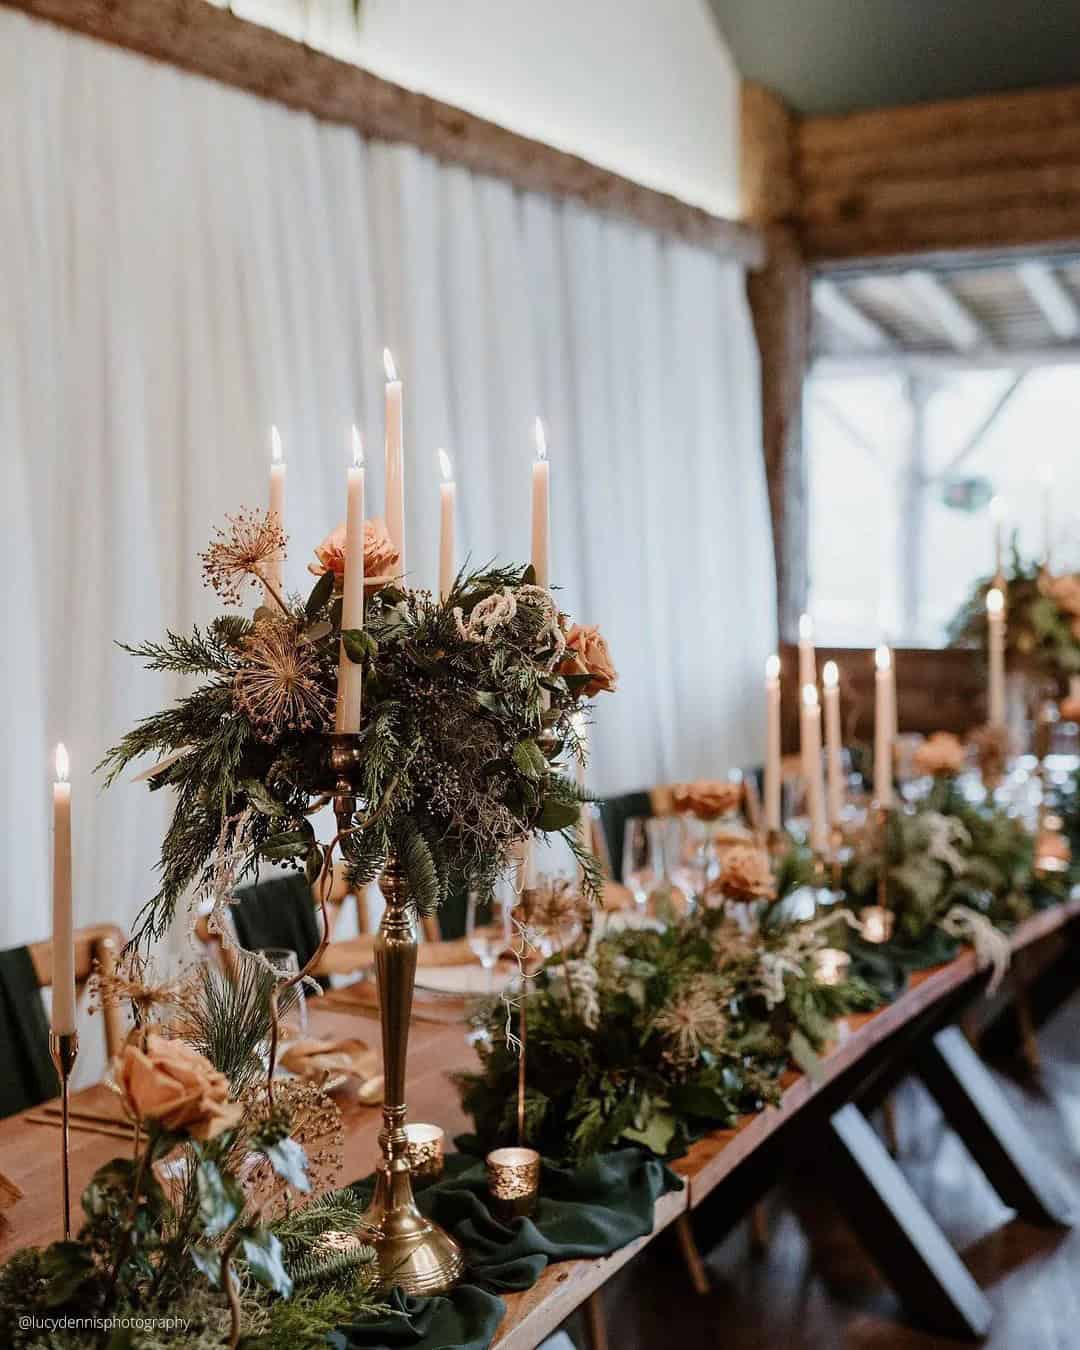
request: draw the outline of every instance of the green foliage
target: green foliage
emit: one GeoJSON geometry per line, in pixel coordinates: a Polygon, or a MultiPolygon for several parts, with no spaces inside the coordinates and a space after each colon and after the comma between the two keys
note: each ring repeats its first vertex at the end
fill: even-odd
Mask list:
{"type": "Polygon", "coordinates": [[[200,964],[195,974],[197,996],[190,1001],[184,1025],[184,1039],[206,1057],[214,1067],[227,1076],[234,1093],[239,1093],[263,1074],[262,1049],[270,1033],[270,996],[275,983],[273,973],[255,959],[238,954],[233,971],[227,976],[209,963],[200,964]]]}
{"type": "MultiPolygon", "coordinates": [[[[1008,594],[1007,654],[1012,668],[1029,670],[1057,680],[1080,672],[1080,641],[1073,629],[1073,621],[1040,586],[1042,566],[1034,561],[1026,562],[1020,555],[1014,538],[1007,580],[1008,594]]],[[[949,625],[948,638],[951,645],[976,648],[985,653],[987,640],[986,593],[994,583],[994,578],[979,579],[970,595],[949,625]]]]}
{"type": "MultiPolygon", "coordinates": [[[[837,1014],[877,1003],[876,995],[862,983],[823,987],[811,977],[812,951],[826,941],[804,925],[774,921],[747,934],[719,911],[704,910],[659,931],[631,929],[601,939],[587,964],[594,974],[584,979],[584,960],[549,965],[528,995],[528,1061],[525,1137],[547,1156],[574,1162],[623,1143],[637,1143],[663,1155],[676,1154],[705,1129],[733,1124],[740,1115],[775,1100],[794,1032],[819,1048],[837,1014]],[[767,968],[781,968],[778,998],[767,968]],[[684,1023],[694,1032],[684,1045],[677,1034],[684,1023]]],[[[505,1039],[506,1007],[496,1002],[478,1015],[489,1036],[480,1044],[481,1071],[455,1076],[464,1108],[473,1118],[483,1148],[512,1141],[516,1134],[517,1051],[505,1039]]]]}

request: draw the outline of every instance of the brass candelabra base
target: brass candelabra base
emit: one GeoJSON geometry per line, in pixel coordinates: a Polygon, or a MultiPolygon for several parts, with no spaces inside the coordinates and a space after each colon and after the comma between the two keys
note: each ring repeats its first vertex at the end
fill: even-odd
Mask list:
{"type": "Polygon", "coordinates": [[[375,943],[375,968],[379,998],[384,1070],[383,1128],[379,1137],[382,1156],[377,1168],[373,1198],[361,1221],[359,1235],[376,1249],[381,1288],[400,1287],[410,1294],[431,1295],[449,1290],[464,1274],[464,1258],[460,1247],[450,1235],[419,1212],[413,1195],[406,1124],[405,1075],[409,1026],[417,958],[417,940],[406,880],[396,858],[390,858],[379,882],[386,904],[375,943]]]}

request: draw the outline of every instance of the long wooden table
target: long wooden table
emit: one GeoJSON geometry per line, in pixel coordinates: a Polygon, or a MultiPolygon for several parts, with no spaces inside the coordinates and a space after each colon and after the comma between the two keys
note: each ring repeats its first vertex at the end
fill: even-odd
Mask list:
{"type": "MultiPolygon", "coordinates": [[[[780,1104],[744,1118],[732,1129],[718,1130],[698,1142],[673,1166],[686,1182],[684,1190],[665,1195],[657,1204],[653,1232],[605,1258],[569,1261],[549,1266],[532,1290],[506,1296],[507,1314],[495,1340],[500,1350],[531,1350],[662,1231],[730,1181],[776,1136],[906,1029],[978,980],[974,954],[966,950],[952,963],[915,974],[902,996],[880,1010],[844,1019],[815,1079],[794,1070],[786,1074],[780,1104]]],[[[47,1242],[59,1236],[59,1131],[56,1126],[31,1122],[25,1112],[0,1123],[0,1170],[22,1187],[24,1198],[0,1217],[0,1262],[19,1247],[47,1242]]],[[[446,1074],[476,1062],[462,1026],[415,1020],[410,1031],[409,1082],[410,1118],[440,1124],[451,1137],[469,1126],[446,1074]]],[[[346,1097],[342,1104],[345,1127],[344,1181],[369,1174],[377,1161],[380,1111],[346,1097]]],[[[71,1166],[74,1203],[95,1170],[127,1147],[115,1138],[77,1129],[72,1135],[71,1166]]],[[[373,1009],[320,1008],[316,1000],[309,1009],[313,1034],[360,1036],[378,1050],[378,1019],[373,1009]]],[[[1014,951],[1028,948],[1056,934],[1080,914],[1080,899],[1036,915],[1019,927],[1013,937],[1014,951]]],[[[97,1084],[75,1095],[75,1105],[91,1108],[109,1099],[109,1088],[97,1084]]]]}

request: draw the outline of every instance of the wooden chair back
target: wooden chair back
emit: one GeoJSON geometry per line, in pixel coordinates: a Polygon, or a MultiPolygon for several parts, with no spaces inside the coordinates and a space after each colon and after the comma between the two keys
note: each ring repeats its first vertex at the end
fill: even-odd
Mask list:
{"type": "MultiPolygon", "coordinates": [[[[125,940],[123,930],[113,924],[96,924],[76,930],[74,934],[76,994],[81,996],[96,965],[105,974],[113,973],[125,940]]],[[[52,988],[54,973],[53,942],[49,939],[27,945],[39,986],[45,988],[52,988]]],[[[120,1052],[124,1035],[122,1010],[114,1005],[103,1010],[106,1049],[110,1058],[120,1052]]]]}

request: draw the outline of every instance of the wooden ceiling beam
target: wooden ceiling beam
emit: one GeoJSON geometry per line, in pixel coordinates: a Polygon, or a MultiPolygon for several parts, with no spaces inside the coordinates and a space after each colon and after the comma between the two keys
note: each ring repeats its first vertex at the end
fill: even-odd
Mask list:
{"type": "Polygon", "coordinates": [[[1072,340],[1080,334],[1080,306],[1050,265],[1045,260],[1029,259],[1016,264],[1016,273],[1043,315],[1054,334],[1059,340],[1072,340]]]}
{"type": "Polygon", "coordinates": [[[409,143],[438,159],[507,180],[520,189],[581,202],[593,208],[737,257],[750,266],[761,266],[764,250],[760,234],[739,222],[730,221],[548,145],[525,137],[470,113],[400,86],[203,0],[0,0],[1,4],[121,48],[308,113],[323,121],[350,126],[371,140],[409,143]]]}

